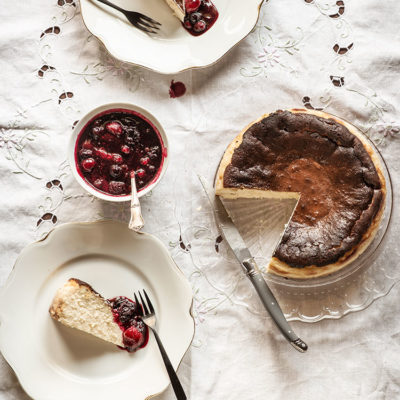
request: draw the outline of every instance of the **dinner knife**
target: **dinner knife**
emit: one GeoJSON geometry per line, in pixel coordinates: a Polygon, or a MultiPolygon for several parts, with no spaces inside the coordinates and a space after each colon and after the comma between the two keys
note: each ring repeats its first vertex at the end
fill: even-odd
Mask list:
{"type": "Polygon", "coordinates": [[[254,258],[245,244],[240,234],[229,215],[219,196],[216,196],[213,190],[203,176],[199,176],[200,181],[213,208],[215,219],[223,237],[230,247],[241,265],[245,274],[250,280],[261,300],[264,306],[283,335],[295,349],[302,353],[306,352],[308,348],[307,344],[296,335],[287,321],[275,297],[265,281],[259,268],[254,258]]]}

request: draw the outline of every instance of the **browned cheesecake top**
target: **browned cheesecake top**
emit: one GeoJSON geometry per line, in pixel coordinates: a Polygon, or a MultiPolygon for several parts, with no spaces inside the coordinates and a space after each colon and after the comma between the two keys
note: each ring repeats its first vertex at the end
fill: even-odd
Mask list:
{"type": "Polygon", "coordinates": [[[383,201],[383,193],[380,179],[374,164],[362,142],[343,125],[332,119],[328,119],[305,113],[292,113],[288,111],[278,111],[251,126],[244,134],[242,143],[234,151],[231,162],[225,170],[223,181],[224,187],[255,189],[300,193],[300,199],[290,222],[273,255],[293,267],[300,268],[311,265],[322,266],[336,262],[345,254],[355,248],[369,228],[383,201]]]}

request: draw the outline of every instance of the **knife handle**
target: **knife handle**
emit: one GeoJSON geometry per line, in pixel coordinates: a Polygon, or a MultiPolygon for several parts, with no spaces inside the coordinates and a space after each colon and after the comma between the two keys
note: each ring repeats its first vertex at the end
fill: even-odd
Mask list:
{"type": "Polygon", "coordinates": [[[250,280],[257,292],[264,306],[271,316],[276,325],[284,336],[296,350],[303,352],[307,351],[308,347],[293,331],[286,319],[275,297],[265,281],[253,257],[243,261],[242,264],[245,273],[250,280]]]}

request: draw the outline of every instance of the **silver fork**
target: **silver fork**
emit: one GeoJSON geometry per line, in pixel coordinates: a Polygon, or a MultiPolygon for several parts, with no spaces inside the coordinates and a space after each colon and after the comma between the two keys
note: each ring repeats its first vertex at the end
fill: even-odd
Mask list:
{"type": "Polygon", "coordinates": [[[139,302],[135,292],[134,297],[136,303],[141,305],[141,307],[138,307],[141,314],[142,321],[150,328],[153,333],[158,345],[161,354],[172,385],[173,389],[178,400],[186,400],[187,398],[177,375],[166,352],[159,336],[155,328],[156,324],[156,318],[154,308],[145,290],[143,289],[144,296],[147,302],[147,306],[139,290],[139,296],[142,302],[139,302]]]}
{"type": "Polygon", "coordinates": [[[138,29],[143,31],[147,33],[157,34],[157,31],[161,25],[160,23],[145,15],[140,13],[123,9],[107,0],[97,0],[102,3],[107,5],[123,13],[131,24],[138,29]]]}

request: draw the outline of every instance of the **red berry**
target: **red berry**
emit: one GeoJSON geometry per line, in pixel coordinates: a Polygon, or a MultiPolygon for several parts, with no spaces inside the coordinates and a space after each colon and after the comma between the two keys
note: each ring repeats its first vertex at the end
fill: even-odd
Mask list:
{"type": "Polygon", "coordinates": [[[99,148],[98,150],[97,148],[96,155],[99,157],[104,160],[112,160],[112,154],[108,153],[104,148],[99,148]]]}
{"type": "Polygon", "coordinates": [[[136,170],[136,174],[139,178],[143,178],[146,174],[145,170],[140,168],[141,169],[136,170]]]}
{"type": "Polygon", "coordinates": [[[83,158],[88,158],[93,156],[93,151],[90,149],[88,149],[82,148],[79,152],[80,157],[83,158]]]}
{"type": "Polygon", "coordinates": [[[126,345],[131,346],[132,346],[138,343],[143,339],[143,335],[142,334],[138,329],[133,326],[131,326],[123,332],[124,340],[126,345]]]}
{"type": "Polygon", "coordinates": [[[110,175],[114,178],[116,179],[120,177],[122,173],[123,172],[121,167],[118,165],[111,165],[109,171],[110,175]]]}
{"type": "Polygon", "coordinates": [[[122,132],[122,127],[118,122],[114,121],[113,121],[106,124],[106,129],[111,133],[117,136],[119,136],[122,132]]]}
{"type": "Polygon", "coordinates": [[[112,158],[113,162],[115,162],[117,164],[122,164],[123,160],[122,156],[120,154],[116,153],[114,153],[113,155],[112,153],[112,158]]]}
{"type": "Polygon", "coordinates": [[[102,178],[99,178],[97,179],[93,182],[94,186],[100,189],[102,189],[105,182],[106,181],[102,178]]]}
{"type": "Polygon", "coordinates": [[[192,30],[192,26],[189,20],[186,20],[184,23],[185,28],[190,30],[191,28],[192,30]]]}
{"type": "Polygon", "coordinates": [[[124,182],[115,181],[111,181],[109,184],[109,192],[112,194],[119,195],[123,193],[125,191],[126,187],[124,182]]]}
{"type": "Polygon", "coordinates": [[[100,126],[96,126],[92,128],[92,137],[96,140],[98,139],[99,135],[101,135],[104,131],[104,127],[100,126]]]}
{"type": "Polygon", "coordinates": [[[121,146],[121,152],[125,154],[129,154],[130,152],[130,147],[126,145],[122,145],[124,146],[121,146]]]}
{"type": "Polygon", "coordinates": [[[196,11],[197,11],[201,4],[201,0],[185,0],[185,8],[187,13],[192,13],[196,11]]]}
{"type": "Polygon", "coordinates": [[[84,159],[81,163],[82,168],[87,172],[91,172],[94,167],[96,163],[94,159],[92,158],[86,158],[88,159],[84,159]]]}
{"type": "Polygon", "coordinates": [[[140,164],[142,165],[146,165],[148,164],[150,160],[149,157],[144,157],[140,159],[140,164]]]}
{"type": "Polygon", "coordinates": [[[203,32],[206,28],[207,25],[206,24],[204,20],[199,20],[194,26],[194,31],[200,33],[198,32],[203,32]]]}

